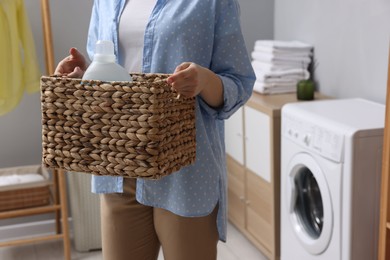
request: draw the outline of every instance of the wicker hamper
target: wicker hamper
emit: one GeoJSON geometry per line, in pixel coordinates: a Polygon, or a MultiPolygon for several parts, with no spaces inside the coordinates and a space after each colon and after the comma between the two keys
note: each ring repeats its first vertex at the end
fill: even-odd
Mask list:
{"type": "Polygon", "coordinates": [[[13,210],[31,207],[49,205],[51,196],[50,189],[50,185],[49,174],[44,168],[39,165],[34,165],[32,166],[22,166],[18,167],[4,168],[0,169],[0,178],[13,175],[22,175],[34,173],[42,175],[43,179],[42,181],[31,182],[14,184],[5,186],[0,186],[0,211],[4,211],[13,210]]]}
{"type": "Polygon", "coordinates": [[[94,81],[52,76],[42,76],[41,81],[41,96],[43,135],[43,162],[45,166],[52,168],[60,168],[70,171],[89,173],[101,175],[148,178],[158,179],[194,162],[196,153],[195,130],[195,99],[180,97],[173,91],[167,81],[168,74],[132,74],[133,82],[110,82],[94,81]]]}

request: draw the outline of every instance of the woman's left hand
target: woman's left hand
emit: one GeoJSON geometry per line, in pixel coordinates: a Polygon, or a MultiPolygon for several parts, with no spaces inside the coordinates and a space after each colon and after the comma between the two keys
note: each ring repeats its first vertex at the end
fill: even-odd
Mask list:
{"type": "Polygon", "coordinates": [[[219,77],[215,73],[210,70],[199,65],[191,62],[185,62],[176,67],[174,72],[167,80],[168,84],[171,84],[172,88],[180,94],[186,97],[193,97],[200,94],[202,97],[210,106],[217,107],[221,106],[223,102],[223,96],[222,83],[219,77]]]}
{"type": "Polygon", "coordinates": [[[204,68],[194,63],[189,62],[185,62],[177,66],[172,76],[168,77],[168,82],[172,87],[176,91],[180,94],[187,97],[193,97],[197,95],[201,92],[205,85],[205,76],[203,70],[204,68]]]}

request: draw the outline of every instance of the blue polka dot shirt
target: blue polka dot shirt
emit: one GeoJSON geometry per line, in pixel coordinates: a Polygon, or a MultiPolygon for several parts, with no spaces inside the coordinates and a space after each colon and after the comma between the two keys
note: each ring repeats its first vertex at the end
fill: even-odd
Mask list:
{"type": "MultiPolygon", "coordinates": [[[[194,217],[209,215],[218,204],[217,224],[220,240],[226,241],[227,209],[227,181],[224,136],[224,121],[246,102],[251,95],[255,77],[245,45],[240,26],[239,15],[239,6],[236,0],[157,0],[145,30],[142,71],[146,73],[172,73],[181,62],[193,62],[210,69],[219,76],[223,84],[223,106],[217,109],[211,107],[198,96],[196,100],[196,162],[192,165],[188,166],[177,172],[158,180],[137,180],[136,198],[142,204],[165,209],[181,216],[194,217]]],[[[93,57],[94,46],[97,40],[110,40],[114,42],[117,58],[122,54],[118,52],[118,29],[120,16],[125,4],[125,0],[95,0],[92,13],[88,37],[87,49],[89,56],[93,57]]],[[[92,181],[92,191],[96,193],[111,193],[123,191],[123,177],[93,176],[92,181]]]]}

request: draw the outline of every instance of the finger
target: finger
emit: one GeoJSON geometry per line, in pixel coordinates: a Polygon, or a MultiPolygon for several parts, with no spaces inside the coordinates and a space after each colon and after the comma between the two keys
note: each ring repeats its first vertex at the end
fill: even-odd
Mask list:
{"type": "Polygon", "coordinates": [[[84,59],[83,53],[82,55],[80,52],[76,49],[78,48],[71,48],[69,51],[69,53],[72,57],[73,58],[77,60],[84,59]]]}
{"type": "Polygon", "coordinates": [[[176,67],[175,71],[174,72],[174,73],[184,70],[190,66],[191,64],[191,62],[184,62],[182,63],[176,67]]]}
{"type": "Polygon", "coordinates": [[[171,83],[175,82],[189,80],[193,77],[193,75],[190,69],[189,69],[192,63],[188,62],[187,63],[183,63],[177,67],[175,71],[167,80],[169,84],[173,84],[171,83]]]}
{"type": "Polygon", "coordinates": [[[57,66],[54,72],[54,75],[63,75],[64,73],[64,69],[63,62],[60,62],[57,66]]]}
{"type": "Polygon", "coordinates": [[[185,82],[182,84],[177,84],[176,82],[172,84],[172,90],[182,95],[187,97],[191,97],[196,95],[196,85],[193,84],[189,82],[185,82]]]}
{"type": "Polygon", "coordinates": [[[82,77],[84,73],[80,68],[81,67],[75,67],[75,68],[72,72],[67,75],[68,77],[73,78],[82,78],[82,77]]]}
{"type": "MultiPolygon", "coordinates": [[[[180,92],[185,89],[187,89],[196,88],[197,82],[196,78],[191,76],[179,75],[175,74],[177,75],[172,76],[173,80],[170,84],[176,91],[180,92]]],[[[180,73],[182,73],[181,71],[180,73]]]]}
{"type": "Polygon", "coordinates": [[[196,94],[194,90],[191,88],[187,88],[189,89],[182,89],[179,91],[177,91],[178,95],[180,95],[186,97],[192,97],[196,96],[196,94]]]}
{"type": "Polygon", "coordinates": [[[71,61],[63,60],[57,66],[54,73],[56,75],[64,75],[65,73],[69,73],[73,71],[75,66],[76,65],[73,65],[71,61]]]}
{"type": "Polygon", "coordinates": [[[87,61],[84,55],[75,48],[71,48],[69,51],[68,61],[69,61],[75,65],[75,66],[79,66],[82,70],[87,70],[85,69],[89,66],[88,65],[87,61]]]}

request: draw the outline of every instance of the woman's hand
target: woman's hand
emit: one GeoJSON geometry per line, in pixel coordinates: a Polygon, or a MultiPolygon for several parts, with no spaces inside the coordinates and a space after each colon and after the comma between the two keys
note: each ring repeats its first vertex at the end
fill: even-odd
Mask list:
{"type": "Polygon", "coordinates": [[[220,107],[223,103],[223,88],[221,79],[213,72],[210,70],[194,63],[188,62],[184,62],[177,67],[172,75],[167,80],[174,90],[178,92],[181,95],[188,97],[193,97],[199,94],[204,100],[208,104],[213,107],[220,107]]]}
{"type": "Polygon", "coordinates": [[[75,48],[71,48],[69,52],[70,55],[65,58],[61,61],[59,63],[54,73],[56,75],[65,76],[73,78],[82,78],[83,75],[89,65],[89,64],[83,55],[75,48]]]}

